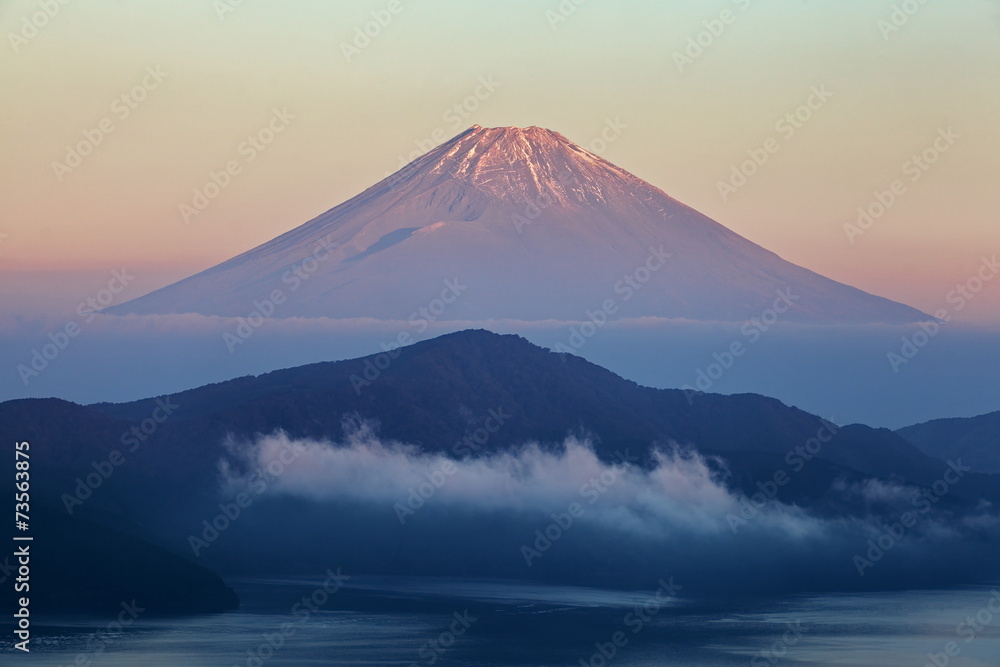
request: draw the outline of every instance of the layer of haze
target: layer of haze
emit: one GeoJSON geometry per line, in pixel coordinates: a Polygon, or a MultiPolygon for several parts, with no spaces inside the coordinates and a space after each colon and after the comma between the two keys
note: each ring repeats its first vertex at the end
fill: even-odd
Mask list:
{"type": "MultiPolygon", "coordinates": [[[[343,47],[377,13],[386,21],[388,2],[146,0],[141,3],[67,3],[34,34],[24,26],[40,5],[20,0],[0,4],[0,72],[8,91],[0,103],[0,182],[5,183],[0,229],[5,312],[45,311],[57,284],[78,285],[77,271],[87,271],[93,284],[123,265],[137,274],[136,295],[219,262],[293,227],[363,190],[416,154],[472,124],[552,127],[789,260],[858,287],[934,313],[957,282],[964,282],[997,246],[995,211],[1000,95],[994,63],[1000,60],[1000,4],[985,0],[927,3],[890,34],[878,25],[893,13],[893,2],[712,0],[605,2],[407,2],[363,49],[346,58],[343,47]],[[906,191],[869,230],[850,243],[843,227],[895,179],[906,180],[906,191]],[[745,185],[723,202],[716,183],[771,136],[781,146],[745,185]],[[202,213],[186,224],[177,209],[232,159],[242,170],[202,213]],[[52,165],[107,116],[115,127],[73,172],[57,177],[52,165]],[[905,161],[932,145],[941,128],[961,136],[916,183],[903,173],[905,161]],[[294,115],[285,130],[251,162],[237,147],[266,124],[276,107],[294,115]],[[777,131],[775,123],[823,86],[834,94],[792,137],[777,131]],[[157,67],[166,75],[124,119],[111,106],[157,67]],[[681,68],[673,56],[701,34],[703,53],[681,68]],[[496,87],[460,113],[448,110],[475,93],[484,78],[496,87]],[[704,31],[725,9],[732,13],[717,38],[704,31]],[[610,118],[624,126],[608,143],[596,142],[610,118]]],[[[969,321],[1000,321],[1000,288],[991,285],[959,318],[969,321]]]]}

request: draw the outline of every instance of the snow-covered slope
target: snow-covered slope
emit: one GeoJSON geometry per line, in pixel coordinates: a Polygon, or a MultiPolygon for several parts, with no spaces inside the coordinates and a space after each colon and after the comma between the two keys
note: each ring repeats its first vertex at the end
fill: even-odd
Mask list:
{"type": "Polygon", "coordinates": [[[784,293],[791,307],[782,319],[826,323],[905,322],[930,319],[919,311],[836,282],[792,264],[673,199],[655,187],[547,129],[473,126],[347,202],[264,244],[212,268],[114,308],[113,313],[194,313],[244,317],[277,289],[285,299],[272,314],[277,317],[312,316],[407,319],[421,307],[427,307],[457,280],[440,318],[449,320],[522,319],[585,319],[612,301],[611,317],[655,316],[737,321],[759,316],[784,293]]]}

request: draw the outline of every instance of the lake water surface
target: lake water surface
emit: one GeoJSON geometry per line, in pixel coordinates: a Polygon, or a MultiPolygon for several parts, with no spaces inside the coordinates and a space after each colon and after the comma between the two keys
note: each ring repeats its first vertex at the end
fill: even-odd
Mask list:
{"type": "Polygon", "coordinates": [[[931,665],[965,667],[1000,664],[1000,612],[1000,585],[944,591],[920,591],[868,594],[807,595],[755,601],[701,602],[659,594],[488,581],[355,578],[312,610],[298,603],[321,590],[322,579],[251,580],[233,582],[244,603],[239,612],[180,619],[139,617],[132,626],[97,641],[93,632],[107,627],[112,618],[36,620],[31,655],[12,651],[10,642],[5,642],[0,662],[5,665],[184,666],[188,667],[362,665],[672,665],[711,666],[746,665],[857,665],[866,667],[931,665]]]}

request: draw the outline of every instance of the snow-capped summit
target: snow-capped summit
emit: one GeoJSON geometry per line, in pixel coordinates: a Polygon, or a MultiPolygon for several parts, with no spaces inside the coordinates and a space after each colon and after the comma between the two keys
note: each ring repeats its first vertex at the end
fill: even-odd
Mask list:
{"type": "Polygon", "coordinates": [[[366,317],[404,320],[448,292],[450,304],[435,316],[446,320],[543,319],[583,320],[604,309],[609,318],[649,316],[736,321],[758,317],[778,301],[784,320],[830,323],[907,322],[931,319],[914,309],[836,282],[792,264],[673,199],[659,189],[577,145],[555,131],[532,126],[485,128],[475,125],[350,200],[260,246],[198,274],[111,309],[110,313],[193,313],[244,317],[276,289],[285,297],[272,316],[366,317]]]}
{"type": "Polygon", "coordinates": [[[576,145],[557,132],[539,127],[518,128],[512,127],[486,128],[476,125],[464,133],[412,163],[410,170],[425,169],[429,174],[445,174],[473,186],[480,192],[500,201],[522,203],[542,195],[551,196],[562,205],[589,205],[607,203],[600,193],[626,189],[623,194],[633,199],[627,188],[650,187],[636,177],[576,145]]]}

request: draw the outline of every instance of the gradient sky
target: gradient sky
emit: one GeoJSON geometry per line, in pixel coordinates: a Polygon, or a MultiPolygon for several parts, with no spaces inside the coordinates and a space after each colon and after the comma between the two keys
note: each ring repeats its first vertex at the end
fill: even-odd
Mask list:
{"type": "MultiPolygon", "coordinates": [[[[340,45],[391,3],[387,0],[356,2],[229,0],[70,1],[32,37],[19,41],[26,18],[41,11],[37,0],[0,1],[0,73],[6,89],[0,104],[0,180],[4,185],[0,222],[0,276],[8,308],[18,309],[39,294],[53,295],[126,265],[139,276],[136,289],[151,289],[233,256],[308,220],[373,184],[434,136],[450,137],[470,125],[539,125],[557,130],[785,258],[841,281],[934,312],[955,284],[971,276],[984,257],[1000,251],[995,198],[1000,162],[1000,3],[993,0],[929,1],[893,33],[884,36],[878,21],[891,19],[894,1],[786,0],[563,1],[456,2],[401,0],[402,9],[349,63],[340,45]],[[843,228],[897,178],[907,181],[906,192],[872,228],[850,244],[843,228]],[[739,191],[723,202],[716,184],[771,136],[781,147],[739,191]],[[177,208],[232,159],[242,169],[201,214],[186,224],[177,208]],[[916,183],[903,174],[903,165],[948,126],[961,136],[916,183]],[[115,127],[73,172],[58,179],[52,165],[107,116],[115,127]],[[834,94],[792,137],[781,136],[774,123],[806,101],[813,86],[824,86],[834,94]],[[237,149],[248,136],[266,126],[275,107],[296,117],[251,163],[237,149]],[[726,9],[733,19],[694,62],[679,71],[674,56],[726,9]],[[142,82],[149,67],[168,74],[122,119],[113,102],[142,82]],[[481,76],[500,85],[459,123],[444,113],[476,91],[481,76]],[[609,118],[626,126],[611,143],[594,145],[609,118]],[[565,21],[550,24],[560,5],[577,7],[565,21]]],[[[959,316],[964,320],[1000,322],[999,278],[959,316]]]]}

